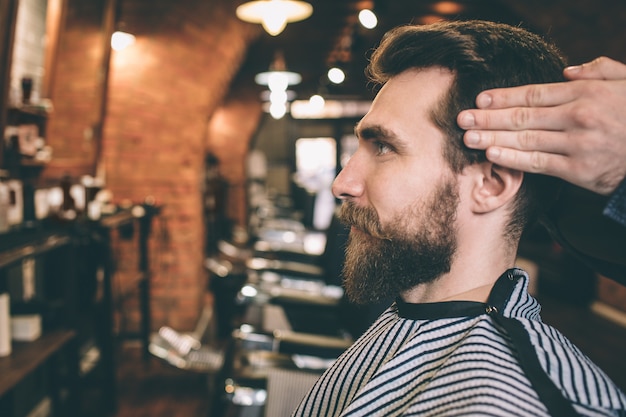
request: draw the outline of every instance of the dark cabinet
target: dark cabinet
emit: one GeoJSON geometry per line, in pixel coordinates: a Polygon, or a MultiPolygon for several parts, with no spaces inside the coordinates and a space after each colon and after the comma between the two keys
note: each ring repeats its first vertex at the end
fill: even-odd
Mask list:
{"type": "Polygon", "coordinates": [[[39,408],[45,411],[42,415],[57,417],[111,415],[116,409],[116,344],[121,335],[116,332],[114,316],[119,312],[119,300],[124,297],[137,297],[140,306],[141,324],[137,337],[141,340],[147,358],[150,320],[148,239],[151,231],[151,221],[160,209],[150,205],[143,205],[117,211],[96,221],[81,219],[71,222],[61,222],[52,219],[39,223],[35,227],[16,229],[0,235],[0,292],[10,293],[12,315],[37,315],[41,317],[42,331],[40,338],[30,342],[13,342],[11,355],[0,357],[0,417],[26,417],[39,408]],[[127,250],[133,250],[138,263],[131,268],[132,279],[126,280],[123,290],[115,278],[119,261],[116,257],[118,240],[132,238],[132,243],[127,250]]]}
{"type": "Polygon", "coordinates": [[[34,410],[40,410],[42,415],[65,416],[77,415],[78,366],[79,362],[76,326],[74,322],[76,315],[76,298],[75,293],[77,277],[75,267],[76,242],[69,232],[45,232],[32,230],[0,235],[0,287],[10,295],[12,316],[27,314],[41,317],[41,336],[33,341],[12,343],[12,351],[10,355],[0,358],[0,415],[10,417],[26,416],[34,410]]]}

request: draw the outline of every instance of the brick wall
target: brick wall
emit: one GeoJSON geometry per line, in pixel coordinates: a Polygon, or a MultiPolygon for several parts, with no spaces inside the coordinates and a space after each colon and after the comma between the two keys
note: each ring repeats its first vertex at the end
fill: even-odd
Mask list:
{"type": "Polygon", "coordinates": [[[214,112],[208,126],[207,147],[220,161],[220,172],[228,183],[227,205],[226,210],[234,225],[245,226],[247,222],[246,189],[246,181],[245,161],[250,141],[256,132],[262,116],[262,110],[256,87],[243,82],[234,87],[225,103],[214,112]]]}
{"type": "MultiPolygon", "coordinates": [[[[248,43],[259,32],[236,19],[232,1],[184,0],[185,7],[181,7],[181,2],[128,0],[124,4],[122,18],[138,38],[131,48],[112,54],[107,117],[105,124],[102,161],[106,170],[106,182],[118,200],[127,198],[133,201],[141,201],[147,196],[153,196],[163,208],[152,244],[154,273],[152,299],[154,326],[166,324],[178,329],[191,329],[197,318],[206,287],[206,274],[203,268],[204,248],[204,231],[202,213],[202,187],[205,150],[211,147],[207,124],[217,109],[227,114],[229,107],[220,108],[245,54],[248,43]]],[[[225,174],[239,181],[242,174],[238,157],[244,150],[249,138],[239,135],[241,146],[222,165],[225,174]]],[[[227,123],[239,123],[231,119],[227,123]]]]}
{"type": "MultiPolygon", "coordinates": [[[[138,203],[151,195],[162,208],[161,214],[155,219],[150,243],[152,279],[152,316],[154,329],[166,324],[181,330],[191,330],[197,320],[206,288],[207,275],[203,268],[205,238],[202,205],[202,192],[205,152],[212,150],[222,158],[221,168],[230,183],[243,183],[243,159],[261,109],[255,96],[240,95],[225,99],[249,45],[262,31],[235,18],[234,3],[228,0],[124,0],[121,16],[127,30],[136,35],[136,43],[123,51],[113,51],[111,56],[106,118],[104,124],[100,164],[104,168],[106,187],[113,192],[115,202],[130,201],[138,203]]],[[[95,145],[88,134],[97,119],[98,88],[94,76],[103,45],[94,22],[80,21],[64,34],[59,53],[54,95],[55,113],[50,120],[49,141],[54,150],[54,159],[48,175],[53,178],[64,170],[76,175],[86,172],[93,159],[95,145]]],[[[126,331],[135,331],[138,325],[137,305],[130,299],[123,307],[126,331]]],[[[243,222],[241,193],[234,193],[228,205],[237,222],[243,222]]],[[[135,268],[135,263],[126,259],[120,259],[121,278],[127,267],[135,268]]],[[[78,19],[75,10],[69,9],[68,22],[78,19]]],[[[129,255],[129,250],[117,250],[119,257],[129,255]]]]}
{"type": "Polygon", "coordinates": [[[62,31],[59,41],[58,56],[55,62],[55,69],[51,83],[51,95],[54,105],[54,110],[50,115],[46,135],[47,142],[53,147],[53,162],[43,175],[55,180],[66,172],[74,176],[89,173],[95,164],[96,143],[93,139],[93,130],[99,119],[102,103],[102,68],[106,44],[102,31],[102,12],[104,5],[103,0],[94,0],[89,2],[69,1],[67,8],[62,31]]]}

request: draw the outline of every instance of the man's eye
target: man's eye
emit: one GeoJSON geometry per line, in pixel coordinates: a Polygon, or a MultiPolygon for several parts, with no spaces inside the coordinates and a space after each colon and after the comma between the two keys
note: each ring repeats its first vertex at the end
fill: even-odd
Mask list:
{"type": "Polygon", "coordinates": [[[376,154],[378,155],[382,155],[386,154],[391,151],[391,148],[386,144],[382,142],[375,142],[374,144],[376,148],[376,154]]]}

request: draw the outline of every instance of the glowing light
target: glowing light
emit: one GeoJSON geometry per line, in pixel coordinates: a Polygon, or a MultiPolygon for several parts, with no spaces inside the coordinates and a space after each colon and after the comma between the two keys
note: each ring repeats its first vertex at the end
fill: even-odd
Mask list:
{"type": "Polygon", "coordinates": [[[286,103],[271,103],[270,106],[269,111],[271,116],[275,119],[279,119],[283,117],[286,113],[287,109],[286,103]]]}
{"type": "Polygon", "coordinates": [[[129,33],[120,31],[117,31],[112,34],[111,39],[111,48],[117,51],[121,51],[131,45],[135,42],[135,36],[129,33]]]}
{"type": "Polygon", "coordinates": [[[247,285],[241,288],[241,294],[246,297],[255,297],[258,293],[258,291],[254,287],[247,285]]]}
{"type": "Polygon", "coordinates": [[[266,85],[273,91],[279,89],[285,90],[288,85],[298,85],[301,81],[301,75],[297,73],[288,71],[269,71],[260,73],[255,76],[255,83],[262,85],[266,85]]]}
{"type": "Polygon", "coordinates": [[[358,18],[362,26],[368,29],[372,29],[376,27],[378,22],[377,17],[371,10],[368,9],[364,9],[359,12],[358,18]]]}
{"type": "Polygon", "coordinates": [[[335,67],[330,69],[329,70],[327,74],[329,80],[335,84],[341,84],[345,79],[345,73],[339,68],[335,67]]]}
{"type": "Polygon", "coordinates": [[[290,0],[258,0],[245,3],[236,8],[236,14],[239,19],[252,23],[260,23],[266,31],[268,33],[273,36],[280,34],[285,28],[287,23],[299,21],[306,19],[312,14],[313,10],[312,6],[308,3],[304,1],[290,0]]]}
{"type": "Polygon", "coordinates": [[[269,101],[272,103],[286,103],[288,99],[287,91],[285,90],[274,90],[276,91],[271,91],[269,97],[269,101]]]}
{"type": "Polygon", "coordinates": [[[320,95],[315,94],[317,95],[313,95],[309,98],[309,102],[310,110],[313,114],[321,112],[324,108],[325,102],[324,98],[320,95]]]}

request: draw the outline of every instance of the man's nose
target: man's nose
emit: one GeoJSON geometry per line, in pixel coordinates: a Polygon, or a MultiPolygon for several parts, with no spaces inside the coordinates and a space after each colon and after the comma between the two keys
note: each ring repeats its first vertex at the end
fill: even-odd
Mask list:
{"type": "Polygon", "coordinates": [[[362,164],[358,157],[358,150],[349,160],[345,166],[336,177],[332,186],[332,190],[335,197],[341,200],[356,198],[362,196],[364,188],[362,179],[362,164]]]}

